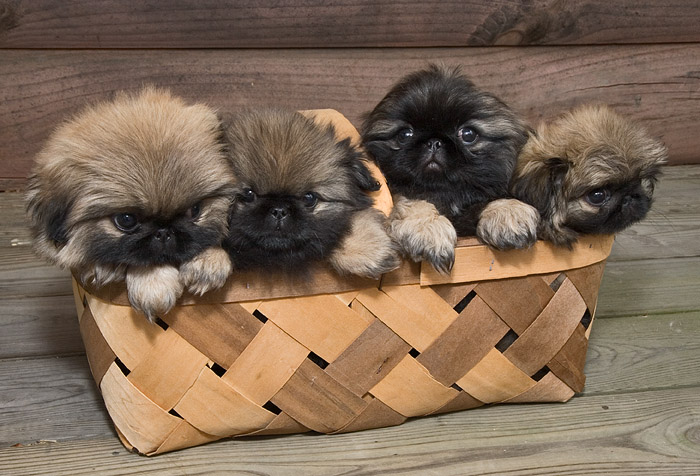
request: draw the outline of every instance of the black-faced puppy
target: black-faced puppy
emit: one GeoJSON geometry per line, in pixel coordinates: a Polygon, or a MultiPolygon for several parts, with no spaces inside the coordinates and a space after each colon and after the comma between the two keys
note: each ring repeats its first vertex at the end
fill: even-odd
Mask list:
{"type": "Polygon", "coordinates": [[[654,187],[662,166],[667,161],[667,150],[660,141],[650,136],[643,127],[621,116],[605,105],[585,105],[568,112],[549,123],[542,123],[531,136],[521,152],[513,178],[512,191],[515,196],[537,208],[542,218],[538,232],[539,237],[559,245],[571,247],[581,233],[616,233],[644,218],[651,206],[654,187]]]}
{"type": "MultiPolygon", "coordinates": [[[[434,66],[408,75],[394,86],[367,117],[362,129],[363,143],[384,174],[401,214],[393,217],[398,223],[391,223],[394,236],[413,259],[428,258],[438,269],[447,270],[451,267],[455,236],[475,235],[482,212],[489,202],[508,196],[508,186],[518,153],[527,138],[527,128],[515,113],[496,97],[480,90],[456,68],[450,69],[434,66]],[[415,201],[426,201],[434,207],[415,201]],[[450,221],[456,230],[450,230],[450,221]]],[[[534,224],[530,223],[533,212],[524,204],[515,203],[513,210],[503,206],[501,211],[518,216],[522,208],[527,211],[523,225],[517,219],[511,220],[518,225],[517,235],[524,235],[526,241],[534,241],[534,224]]]]}
{"type": "Polygon", "coordinates": [[[231,165],[237,181],[236,196],[232,209],[229,235],[225,243],[236,269],[270,269],[303,274],[313,262],[328,262],[341,274],[353,274],[375,278],[399,265],[398,254],[386,230],[386,217],[379,211],[371,207],[372,201],[367,192],[380,188],[378,182],[372,177],[359,150],[348,139],[338,140],[332,126],[322,126],[298,112],[275,109],[261,109],[232,116],[226,129],[231,165]]]}
{"type": "Polygon", "coordinates": [[[88,107],[56,130],[36,158],[27,193],[27,205],[37,253],[53,263],[71,270],[83,283],[98,286],[125,279],[130,303],[152,320],[171,309],[186,286],[192,292],[203,293],[224,283],[231,270],[230,258],[220,246],[225,235],[234,179],[224,155],[218,118],[213,110],[201,104],[189,105],[166,91],[149,87],[136,94],[118,93],[114,100],[88,107]]]}

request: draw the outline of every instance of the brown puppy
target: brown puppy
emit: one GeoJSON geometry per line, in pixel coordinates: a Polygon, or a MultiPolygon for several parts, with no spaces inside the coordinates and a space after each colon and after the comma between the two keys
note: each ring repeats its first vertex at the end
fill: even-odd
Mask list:
{"type": "Polygon", "coordinates": [[[350,139],[338,140],[332,126],[321,126],[298,112],[275,109],[261,109],[232,116],[226,130],[232,168],[237,179],[236,198],[232,208],[230,232],[225,244],[237,269],[273,269],[302,274],[313,262],[327,262],[339,272],[375,278],[399,265],[398,255],[386,230],[386,219],[381,212],[371,207],[372,201],[367,192],[378,189],[379,185],[370,173],[359,150],[351,144],[350,139]]]}
{"type": "Polygon", "coordinates": [[[558,245],[570,247],[582,233],[613,233],[621,231],[644,217],[650,208],[655,183],[660,172],[660,166],[667,161],[667,150],[661,142],[653,138],[640,126],[624,118],[607,107],[600,105],[585,105],[566,113],[550,123],[541,124],[521,151],[511,185],[511,191],[515,197],[536,207],[542,216],[537,235],[558,245]]]}
{"type": "Polygon", "coordinates": [[[219,246],[226,232],[233,178],[222,150],[219,121],[215,113],[204,105],[189,105],[165,91],[148,87],[137,94],[119,93],[114,100],[88,107],[56,130],[36,159],[26,196],[36,252],[53,263],[71,270],[85,283],[97,286],[125,279],[130,302],[151,320],[168,311],[186,287],[192,292],[203,293],[224,283],[231,270],[230,259],[219,246]]]}

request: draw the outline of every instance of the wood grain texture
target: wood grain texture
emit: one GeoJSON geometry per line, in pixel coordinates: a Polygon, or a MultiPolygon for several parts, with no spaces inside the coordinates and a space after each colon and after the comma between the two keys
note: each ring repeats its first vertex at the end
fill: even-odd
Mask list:
{"type": "Polygon", "coordinates": [[[60,358],[52,357],[33,359],[8,359],[0,360],[0,402],[0,411],[2,423],[0,427],[0,448],[19,443],[28,443],[40,440],[61,440],[83,438],[100,435],[116,437],[110,420],[89,369],[86,357],[81,355],[60,358]]]}
{"type": "Polygon", "coordinates": [[[4,0],[0,3],[0,47],[11,48],[205,48],[433,46],[628,43],[697,41],[700,36],[697,26],[700,10],[697,2],[674,0],[660,4],[651,0],[606,2],[602,0],[579,2],[572,0],[429,2],[410,0],[400,2],[360,0],[346,0],[332,3],[316,0],[303,2],[210,0],[195,2],[180,0],[165,2],[113,1],[79,1],[43,0],[28,2],[4,0]]]}
{"type": "Polygon", "coordinates": [[[85,352],[80,336],[74,300],[69,294],[64,296],[51,296],[14,298],[0,299],[0,359],[33,356],[62,355],[85,352]]]}
{"type": "Polygon", "coordinates": [[[564,404],[496,406],[414,420],[400,426],[342,435],[293,435],[270,438],[249,438],[219,442],[153,458],[144,458],[128,453],[114,437],[95,436],[75,441],[50,442],[0,449],[3,470],[15,476],[34,474],[75,475],[179,474],[226,473],[268,475],[423,475],[548,474],[567,475],[594,474],[617,475],[697,475],[700,470],[700,416],[697,411],[700,395],[697,388],[691,388],[578,398],[564,404]]]}
{"type": "Polygon", "coordinates": [[[606,46],[589,47],[386,49],[238,50],[90,50],[58,51],[0,50],[0,143],[0,179],[21,179],[29,174],[32,158],[55,126],[88,103],[109,98],[115,90],[140,88],[145,82],[167,87],[188,99],[208,102],[223,111],[234,111],[241,108],[275,105],[299,109],[335,108],[358,127],[363,113],[370,111],[398,78],[433,61],[462,66],[478,85],[498,95],[533,122],[551,117],[576,104],[587,102],[607,102],[621,113],[645,124],[653,135],[661,137],[669,147],[671,163],[697,163],[700,138],[697,129],[700,119],[700,44],[669,44],[661,45],[606,46]]]}
{"type": "Polygon", "coordinates": [[[650,258],[662,259],[667,257],[700,256],[700,242],[697,238],[700,234],[700,167],[682,166],[680,167],[666,167],[662,176],[656,187],[653,206],[645,219],[617,235],[610,258],[614,261],[650,258]]]}
{"type": "Polygon", "coordinates": [[[668,388],[668,386],[700,386],[700,373],[696,371],[700,365],[700,312],[695,311],[687,313],[629,317],[617,319],[600,319],[593,322],[584,372],[587,377],[583,395],[610,394],[641,389],[668,388]]]}
{"type": "MultiPolygon", "coordinates": [[[[700,365],[700,313],[666,314],[647,318],[635,317],[595,320],[585,371],[588,378],[582,397],[573,398],[570,404],[591,396],[606,396],[614,402],[617,398],[616,394],[688,387],[700,388],[700,374],[696,371],[700,365]],[[632,332],[635,337],[632,341],[629,337],[632,332]]],[[[19,443],[26,444],[40,440],[68,441],[103,436],[113,437],[114,433],[100,396],[95,387],[84,355],[0,360],[0,421],[0,447],[19,443]]],[[[549,408],[557,409],[558,405],[542,407],[528,405],[513,407],[528,412],[534,421],[536,414],[549,415],[549,408]]],[[[470,411],[469,415],[478,416],[470,411]]]]}
{"type": "Polygon", "coordinates": [[[597,317],[611,317],[636,314],[649,315],[664,312],[683,312],[700,309],[700,257],[693,258],[670,258],[664,259],[615,262],[607,264],[600,288],[596,313],[597,317]]]}

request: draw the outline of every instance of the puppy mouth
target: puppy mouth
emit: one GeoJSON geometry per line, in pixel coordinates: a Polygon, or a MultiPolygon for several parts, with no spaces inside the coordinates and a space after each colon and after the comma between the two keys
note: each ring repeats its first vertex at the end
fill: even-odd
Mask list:
{"type": "Polygon", "coordinates": [[[445,170],[446,164],[444,157],[440,154],[436,152],[431,152],[425,156],[422,162],[422,168],[424,172],[433,174],[442,172],[445,170]]]}

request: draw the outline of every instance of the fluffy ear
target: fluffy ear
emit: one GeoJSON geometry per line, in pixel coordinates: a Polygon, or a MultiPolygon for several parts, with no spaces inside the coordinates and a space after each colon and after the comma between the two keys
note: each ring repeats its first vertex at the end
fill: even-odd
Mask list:
{"type": "Polygon", "coordinates": [[[392,146],[391,141],[387,140],[382,140],[378,139],[376,140],[371,140],[365,141],[363,145],[368,152],[371,158],[375,159],[375,161],[378,159],[382,159],[389,156],[397,150],[392,146]]]}
{"type": "Polygon", "coordinates": [[[68,200],[63,200],[58,197],[48,198],[44,198],[37,190],[33,194],[30,188],[30,193],[27,204],[27,210],[30,215],[34,230],[37,235],[44,235],[57,245],[62,245],[68,242],[68,230],[66,224],[67,219],[71,206],[68,200]]]}
{"type": "Polygon", "coordinates": [[[511,193],[516,198],[535,207],[543,217],[553,213],[557,199],[560,195],[565,175],[569,168],[570,164],[568,160],[560,158],[548,158],[550,159],[532,161],[526,164],[516,172],[511,183],[511,193]]]}
{"type": "Polygon", "coordinates": [[[352,145],[350,139],[346,138],[338,143],[339,146],[347,150],[350,161],[351,176],[353,181],[364,191],[376,191],[380,189],[381,185],[374,177],[367,166],[364,158],[357,148],[352,145]]]}

